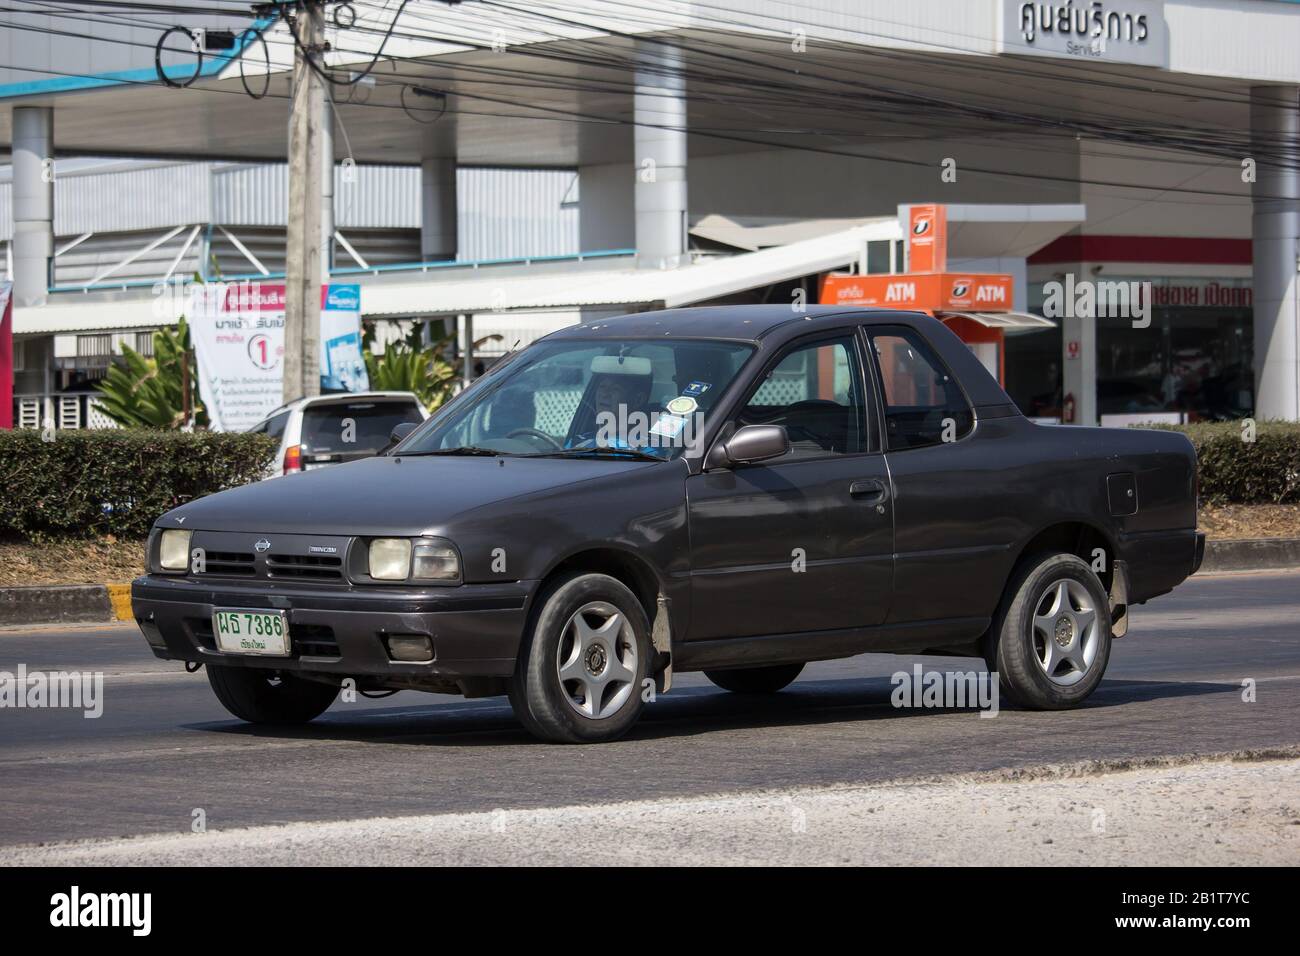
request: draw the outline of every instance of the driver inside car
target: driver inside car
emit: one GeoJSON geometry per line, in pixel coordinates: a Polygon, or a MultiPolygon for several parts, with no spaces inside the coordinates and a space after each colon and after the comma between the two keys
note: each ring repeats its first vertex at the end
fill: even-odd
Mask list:
{"type": "Polygon", "coordinates": [[[632,430],[636,414],[648,416],[647,404],[651,385],[649,376],[612,374],[601,374],[594,382],[590,392],[591,417],[583,416],[579,432],[571,436],[566,444],[566,448],[598,447],[632,448],[624,429],[632,430]]]}

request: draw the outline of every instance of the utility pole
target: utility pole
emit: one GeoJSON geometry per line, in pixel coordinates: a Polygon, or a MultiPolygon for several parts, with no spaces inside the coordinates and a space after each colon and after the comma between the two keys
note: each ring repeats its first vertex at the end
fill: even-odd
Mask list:
{"type": "Polygon", "coordinates": [[[316,70],[323,67],[324,37],[324,3],[320,0],[302,0],[297,6],[295,29],[300,41],[295,47],[289,135],[285,330],[284,335],[283,398],[284,402],[320,394],[319,352],[320,348],[322,204],[321,122],[325,103],[323,78],[316,70]]]}
{"type": "Polygon", "coordinates": [[[322,282],[327,282],[333,268],[332,251],[335,228],[334,207],[334,141],[333,132],[334,114],[331,101],[327,96],[322,104],[322,118],[320,130],[321,196],[321,243],[320,254],[322,282]]]}

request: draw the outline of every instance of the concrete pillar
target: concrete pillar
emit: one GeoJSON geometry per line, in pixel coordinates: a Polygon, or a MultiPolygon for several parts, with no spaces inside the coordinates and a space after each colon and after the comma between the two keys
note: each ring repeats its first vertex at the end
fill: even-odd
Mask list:
{"type": "Polygon", "coordinates": [[[320,134],[321,189],[322,193],[321,212],[321,265],[322,281],[327,283],[334,264],[335,202],[334,123],[333,109],[328,97],[324,101],[320,134]]]}
{"type": "Polygon", "coordinates": [[[635,236],[639,265],[652,268],[670,268],[686,262],[687,240],[687,103],[684,80],[681,75],[684,64],[680,51],[660,43],[638,45],[638,67],[634,94],[635,236]]]}
{"type": "MultiPolygon", "coordinates": [[[[1061,401],[1063,406],[1068,398],[1074,398],[1074,422],[1065,424],[1097,425],[1097,320],[1091,316],[1076,316],[1072,307],[1065,316],[1048,316],[1061,324],[1061,401]]],[[[1087,273],[1083,263],[1068,263],[1059,266],[1067,272],[1054,273],[1050,281],[1059,282],[1067,290],[1072,290],[1087,273]]],[[[1065,407],[1061,407],[1061,420],[1065,421],[1065,407]]]]}
{"type": "Polygon", "coordinates": [[[14,266],[14,301],[17,306],[42,305],[48,292],[50,263],[53,254],[54,180],[53,154],[53,109],[46,107],[14,107],[12,114],[13,170],[12,203],[14,226],[13,244],[14,266]]]}
{"type": "MultiPolygon", "coordinates": [[[[1062,326],[1063,403],[1072,396],[1074,404],[1074,415],[1073,424],[1088,425],[1098,425],[1096,393],[1096,364],[1097,352],[1096,319],[1092,317],[1067,316],[1058,319],[1062,326]]],[[[1062,413],[1064,422],[1065,408],[1062,413]]]]}
{"type": "Polygon", "coordinates": [[[427,158],[421,162],[421,255],[423,261],[455,260],[457,253],[457,203],[456,162],[454,158],[427,158]]]}
{"type": "Polygon", "coordinates": [[[1252,215],[1254,360],[1256,389],[1255,418],[1300,420],[1300,315],[1297,310],[1297,272],[1300,253],[1300,171],[1295,168],[1300,159],[1300,90],[1297,86],[1252,88],[1251,95],[1251,126],[1256,154],[1256,180],[1252,187],[1253,211],[1252,215]]]}

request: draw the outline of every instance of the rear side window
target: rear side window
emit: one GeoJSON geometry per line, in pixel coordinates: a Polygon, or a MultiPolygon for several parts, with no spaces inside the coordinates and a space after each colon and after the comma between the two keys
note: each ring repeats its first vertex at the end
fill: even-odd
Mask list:
{"type": "Polygon", "coordinates": [[[278,441],[282,438],[290,416],[290,412],[285,412],[270,419],[267,424],[266,433],[271,437],[278,441]]]}
{"type": "Polygon", "coordinates": [[[868,331],[880,372],[882,382],[888,450],[893,451],[955,441],[968,434],[973,425],[973,414],[959,386],[934,352],[919,336],[909,330],[893,329],[886,331],[868,331]]]}
{"type": "Polygon", "coordinates": [[[283,412],[262,422],[250,429],[250,433],[261,434],[266,434],[278,441],[282,438],[290,415],[290,412],[283,412]]]}
{"type": "Polygon", "coordinates": [[[418,423],[424,420],[416,404],[408,401],[366,401],[362,402],[334,403],[308,407],[303,414],[301,442],[304,452],[321,453],[374,452],[387,445],[391,431],[396,425],[406,422],[418,423]]]}

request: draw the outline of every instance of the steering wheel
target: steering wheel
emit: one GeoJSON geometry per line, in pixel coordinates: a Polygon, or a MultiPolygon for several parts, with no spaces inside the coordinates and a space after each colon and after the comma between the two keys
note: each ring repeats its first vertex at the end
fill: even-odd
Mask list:
{"type": "Polygon", "coordinates": [[[563,450],[564,446],[554,438],[546,433],[534,428],[528,427],[520,427],[509,432],[505,437],[508,438],[514,438],[517,436],[527,436],[541,439],[555,450],[563,450]]]}

